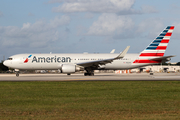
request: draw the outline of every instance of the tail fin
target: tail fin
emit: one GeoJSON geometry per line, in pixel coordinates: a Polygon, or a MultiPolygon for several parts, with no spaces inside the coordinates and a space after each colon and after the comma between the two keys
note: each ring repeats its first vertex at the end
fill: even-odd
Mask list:
{"type": "Polygon", "coordinates": [[[174,29],[174,26],[167,26],[166,30],[165,28],[164,30],[158,37],[151,42],[149,46],[147,46],[147,48],[141,52],[139,56],[139,60],[137,62],[137,60],[133,63],[159,63],[162,61],[153,61],[149,59],[160,57],[163,57],[165,52],[171,36],[174,29]]]}

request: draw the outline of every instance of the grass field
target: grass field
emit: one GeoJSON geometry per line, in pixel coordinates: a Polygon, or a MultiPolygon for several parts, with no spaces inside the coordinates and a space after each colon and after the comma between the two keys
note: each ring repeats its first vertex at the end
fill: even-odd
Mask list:
{"type": "Polygon", "coordinates": [[[143,119],[151,120],[158,119],[167,120],[180,119],[180,81],[83,81],[81,82],[0,82],[0,119],[43,119],[47,119],[78,120],[83,119],[90,120],[110,120],[108,119],[117,120],[123,119],[138,120],[145,120],[143,119]]]}

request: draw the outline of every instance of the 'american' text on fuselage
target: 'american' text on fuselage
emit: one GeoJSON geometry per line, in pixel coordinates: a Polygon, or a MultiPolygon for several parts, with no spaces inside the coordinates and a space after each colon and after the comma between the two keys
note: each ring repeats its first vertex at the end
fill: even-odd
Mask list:
{"type": "Polygon", "coordinates": [[[38,57],[34,56],[32,62],[32,63],[35,62],[40,63],[38,62],[45,63],[49,63],[56,62],[54,63],[59,62],[57,63],[66,62],[71,62],[71,58],[69,57],[55,57],[57,56],[51,57],[38,57]]]}

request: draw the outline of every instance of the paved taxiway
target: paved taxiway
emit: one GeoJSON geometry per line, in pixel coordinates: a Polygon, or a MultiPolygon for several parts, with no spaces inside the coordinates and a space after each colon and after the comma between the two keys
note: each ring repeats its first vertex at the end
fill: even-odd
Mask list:
{"type": "Polygon", "coordinates": [[[154,75],[150,75],[147,73],[142,73],[124,74],[106,73],[95,73],[95,76],[85,76],[82,74],[74,74],[70,75],[62,74],[20,74],[20,76],[18,77],[15,76],[15,74],[0,74],[0,81],[89,81],[112,80],[122,81],[131,80],[167,80],[180,80],[180,73],[154,73],[154,75]]]}

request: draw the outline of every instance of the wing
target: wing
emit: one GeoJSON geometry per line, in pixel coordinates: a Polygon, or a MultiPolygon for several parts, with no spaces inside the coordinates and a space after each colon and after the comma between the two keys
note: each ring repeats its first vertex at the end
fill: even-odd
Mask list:
{"type": "Polygon", "coordinates": [[[96,67],[100,65],[104,65],[108,63],[110,63],[114,60],[123,58],[126,54],[130,47],[131,46],[127,46],[125,50],[118,55],[117,57],[113,58],[106,59],[102,60],[94,61],[79,63],[77,63],[77,65],[85,67],[96,67]]]}

